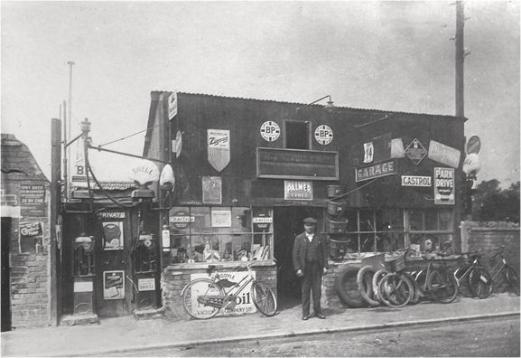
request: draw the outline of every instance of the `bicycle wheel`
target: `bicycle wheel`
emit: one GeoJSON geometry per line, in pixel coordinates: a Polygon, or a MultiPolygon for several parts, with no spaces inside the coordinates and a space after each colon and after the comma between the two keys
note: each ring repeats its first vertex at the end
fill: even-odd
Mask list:
{"type": "Polygon", "coordinates": [[[211,279],[199,279],[191,282],[183,289],[183,306],[185,310],[192,318],[199,319],[208,319],[214,317],[219,311],[223,304],[224,292],[221,287],[217,286],[211,279]]]}
{"type": "Polygon", "coordinates": [[[389,273],[381,281],[379,285],[379,294],[384,304],[390,307],[403,307],[410,301],[414,294],[414,290],[412,282],[404,275],[397,273],[389,273]]]}
{"type": "Polygon", "coordinates": [[[277,310],[277,300],[275,295],[273,291],[267,286],[261,283],[257,282],[253,282],[251,289],[251,294],[253,302],[257,309],[263,314],[267,316],[272,316],[276,314],[277,310]]]}
{"type": "Polygon", "coordinates": [[[428,292],[433,300],[443,303],[449,303],[453,302],[456,298],[458,294],[458,290],[457,283],[453,275],[445,270],[441,271],[434,268],[427,279],[427,288],[428,292]]]}
{"type": "Polygon", "coordinates": [[[422,296],[421,290],[417,283],[416,282],[414,277],[415,277],[416,272],[411,273],[405,272],[403,272],[403,276],[404,275],[408,278],[411,283],[413,287],[413,294],[409,303],[412,304],[417,304],[420,300],[422,296]]]}
{"type": "Polygon", "coordinates": [[[370,266],[367,265],[362,267],[357,274],[357,281],[358,289],[363,299],[371,306],[376,306],[381,305],[379,301],[373,299],[374,293],[372,287],[372,279],[375,273],[374,269],[370,266]]]}
{"type": "Polygon", "coordinates": [[[470,273],[468,278],[468,282],[469,288],[473,296],[481,299],[489,297],[491,294],[493,289],[493,285],[492,278],[486,269],[482,267],[475,267],[470,273]]]}
{"type": "Polygon", "coordinates": [[[504,270],[505,279],[506,281],[509,285],[511,289],[515,294],[519,296],[520,294],[520,283],[519,276],[515,270],[510,266],[507,265],[504,270]]]}
{"type": "Polygon", "coordinates": [[[378,288],[381,280],[384,276],[388,274],[388,271],[384,269],[379,269],[381,270],[376,271],[372,279],[372,286],[373,292],[375,299],[381,303],[383,303],[380,297],[378,288]]]}

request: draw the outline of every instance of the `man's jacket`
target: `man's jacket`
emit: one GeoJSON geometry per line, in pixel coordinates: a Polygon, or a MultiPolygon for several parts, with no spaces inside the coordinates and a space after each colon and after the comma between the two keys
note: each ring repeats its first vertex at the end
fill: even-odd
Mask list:
{"type": "Polygon", "coordinates": [[[316,247],[317,252],[316,253],[319,265],[323,268],[324,267],[329,268],[328,261],[329,252],[327,240],[325,236],[319,234],[315,234],[313,241],[318,240],[318,245],[311,245],[304,232],[296,236],[293,246],[293,263],[295,271],[301,270],[304,271],[305,267],[306,260],[307,250],[316,247]]]}

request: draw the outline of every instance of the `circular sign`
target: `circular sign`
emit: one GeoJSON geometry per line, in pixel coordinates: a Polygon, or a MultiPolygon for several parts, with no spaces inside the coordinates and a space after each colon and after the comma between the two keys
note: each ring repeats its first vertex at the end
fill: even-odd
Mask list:
{"type": "Polygon", "coordinates": [[[481,142],[479,137],[477,136],[473,136],[468,140],[466,148],[467,149],[467,153],[479,153],[481,145],[481,142]]]}
{"type": "Polygon", "coordinates": [[[333,139],[333,132],[331,128],[327,125],[321,125],[316,128],[316,129],[314,133],[315,138],[318,143],[322,145],[327,145],[331,143],[333,139]]]}
{"type": "Polygon", "coordinates": [[[260,129],[260,133],[263,139],[269,142],[271,142],[275,141],[279,138],[280,134],[280,128],[279,126],[276,122],[272,121],[267,121],[262,124],[260,129]]]}

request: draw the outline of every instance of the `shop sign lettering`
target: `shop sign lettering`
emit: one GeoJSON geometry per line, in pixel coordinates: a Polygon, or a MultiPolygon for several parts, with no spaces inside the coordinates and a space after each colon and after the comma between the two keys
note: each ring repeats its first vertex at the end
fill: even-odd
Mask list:
{"type": "Polygon", "coordinates": [[[269,142],[271,142],[275,141],[279,138],[280,134],[280,128],[279,126],[276,122],[272,121],[267,121],[262,124],[260,129],[260,133],[263,139],[269,142]]]}
{"type": "Polygon", "coordinates": [[[327,145],[331,143],[333,139],[333,130],[327,125],[321,125],[316,128],[316,129],[314,133],[315,139],[319,144],[323,145],[327,145]]]}
{"type": "Polygon", "coordinates": [[[107,211],[103,211],[98,214],[98,215],[100,218],[113,219],[121,219],[125,218],[125,212],[123,211],[113,212],[107,211]]]}
{"type": "Polygon", "coordinates": [[[394,161],[389,161],[387,162],[379,163],[368,167],[355,169],[355,182],[359,182],[376,178],[396,174],[396,166],[394,161]]]}
{"type": "Polygon", "coordinates": [[[459,166],[460,156],[460,151],[456,149],[433,140],[431,140],[429,146],[428,156],[431,160],[456,168],[459,166]]]}
{"type": "Polygon", "coordinates": [[[455,179],[454,175],[455,171],[454,168],[448,168],[434,167],[434,203],[437,205],[455,205],[455,179]]]}
{"type": "Polygon", "coordinates": [[[189,216],[187,212],[182,211],[178,211],[174,213],[174,215],[169,217],[169,222],[175,227],[179,229],[183,229],[187,227],[191,223],[195,222],[195,217],[193,216],[189,216]]]}
{"type": "Polygon", "coordinates": [[[424,187],[431,187],[431,177],[429,176],[417,176],[407,175],[405,176],[401,176],[401,185],[403,186],[424,187]]]}
{"type": "Polygon", "coordinates": [[[311,181],[296,181],[284,180],[284,200],[313,200],[313,186],[311,181]]]}
{"type": "MultiPolygon", "coordinates": [[[[219,315],[237,315],[257,312],[251,296],[251,281],[240,293],[235,300],[235,305],[230,305],[224,310],[220,311],[219,315]]],[[[211,295],[214,292],[208,292],[208,286],[200,285],[191,285],[192,308],[202,313],[212,312],[213,308],[204,305],[197,300],[198,297],[206,293],[211,295]]],[[[239,283],[244,278],[249,275],[248,272],[240,271],[231,271],[227,272],[219,272],[219,280],[227,280],[234,283],[239,283]]],[[[190,277],[191,281],[200,278],[208,278],[208,275],[204,273],[199,273],[195,274],[191,274],[190,277]]],[[[256,273],[257,272],[253,271],[252,274],[255,279],[256,273]]],[[[219,294],[216,291],[214,294],[219,294]]]]}
{"type": "Polygon", "coordinates": [[[45,211],[46,207],[45,202],[45,186],[41,184],[28,183],[20,184],[19,190],[19,194],[21,210],[21,215],[28,217],[41,217],[45,216],[45,211]]]}

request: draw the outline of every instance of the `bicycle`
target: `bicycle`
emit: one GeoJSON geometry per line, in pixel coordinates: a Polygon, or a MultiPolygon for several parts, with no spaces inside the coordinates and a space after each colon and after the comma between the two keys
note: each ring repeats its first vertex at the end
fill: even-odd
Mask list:
{"type": "Polygon", "coordinates": [[[489,296],[492,292],[492,278],[490,274],[480,262],[481,254],[474,252],[461,253],[465,256],[470,256],[470,260],[469,260],[455,269],[453,275],[459,288],[462,287],[465,282],[467,285],[472,297],[485,298],[489,296]]]}
{"type": "MultiPolygon", "coordinates": [[[[220,266],[210,265],[207,271],[211,278],[201,278],[193,280],[186,285],[181,292],[183,299],[183,305],[186,312],[194,319],[210,319],[223,309],[233,309],[241,299],[240,294],[251,283],[251,288],[250,295],[255,306],[260,312],[266,316],[274,316],[277,312],[277,300],[273,291],[265,285],[255,280],[251,268],[253,263],[249,263],[245,266],[249,274],[245,276],[238,282],[232,282],[225,278],[221,278],[218,272],[214,273],[220,266]]],[[[235,269],[239,271],[241,267],[235,269]]]]}
{"type": "Polygon", "coordinates": [[[405,257],[408,253],[407,249],[403,255],[394,260],[390,264],[393,272],[388,273],[379,281],[376,294],[375,295],[381,302],[388,306],[397,308],[407,305],[414,296],[414,286],[410,276],[405,273],[405,257]]]}
{"type": "MultiPolygon", "coordinates": [[[[455,300],[459,292],[458,285],[454,276],[450,272],[444,261],[442,265],[435,265],[438,267],[434,267],[434,258],[423,254],[422,258],[429,261],[426,269],[420,270],[413,274],[416,294],[413,301],[417,302],[424,297],[436,302],[445,303],[450,303],[455,300]]],[[[443,253],[436,253],[440,256],[449,256],[443,253]]]]}
{"type": "MultiPolygon", "coordinates": [[[[501,246],[500,248],[493,251],[498,251],[491,257],[491,261],[499,257],[499,260],[497,260],[495,265],[491,268],[492,274],[488,273],[491,279],[486,291],[487,297],[494,291],[494,285],[502,275],[505,283],[509,286],[516,295],[519,295],[519,277],[516,271],[507,263],[506,259],[503,254],[505,246],[501,246]]],[[[469,282],[482,281],[482,273],[480,273],[478,278],[478,274],[475,270],[470,272],[469,278],[469,282]]]]}

